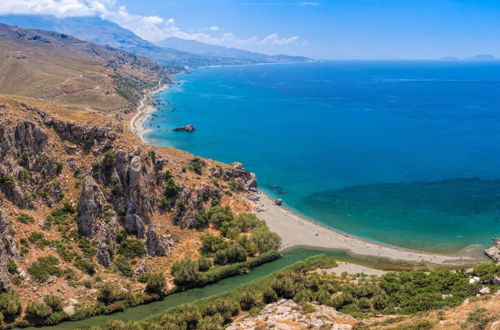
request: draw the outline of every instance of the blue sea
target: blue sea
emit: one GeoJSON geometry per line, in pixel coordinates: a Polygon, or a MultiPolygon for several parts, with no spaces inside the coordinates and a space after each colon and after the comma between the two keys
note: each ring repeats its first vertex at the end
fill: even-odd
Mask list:
{"type": "Polygon", "coordinates": [[[444,252],[453,252],[473,244],[491,245],[491,237],[500,236],[500,62],[424,61],[340,61],[321,63],[241,66],[196,69],[188,74],[179,75],[175,86],[157,95],[164,102],[147,124],[154,130],[145,137],[155,145],[168,145],[223,162],[241,161],[247,169],[257,174],[260,188],[285,202],[292,209],[319,222],[348,233],[372,240],[405,247],[444,252]],[[194,133],[173,132],[168,129],[192,123],[197,128],[194,133]]]}

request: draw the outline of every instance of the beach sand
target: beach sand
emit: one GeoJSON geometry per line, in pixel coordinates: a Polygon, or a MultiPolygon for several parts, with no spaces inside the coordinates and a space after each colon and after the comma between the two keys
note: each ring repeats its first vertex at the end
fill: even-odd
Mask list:
{"type": "Polygon", "coordinates": [[[304,246],[349,251],[357,255],[387,258],[396,261],[401,261],[420,264],[425,263],[440,265],[473,265],[485,260],[473,257],[462,252],[456,255],[451,255],[437,254],[407,249],[376,243],[346,234],[327,227],[301,216],[283,206],[277,206],[271,198],[263,192],[259,191],[250,198],[254,204],[258,217],[266,221],[271,230],[275,232],[281,236],[283,241],[282,246],[283,249],[294,247],[304,246]]]}
{"type": "Polygon", "coordinates": [[[151,103],[152,99],[151,99],[154,94],[164,90],[168,88],[168,85],[162,85],[160,81],[158,88],[152,91],[146,93],[141,100],[135,114],[130,121],[130,128],[133,133],[140,137],[143,142],[147,142],[143,137],[150,131],[145,125],[145,123],[156,109],[151,103]]]}

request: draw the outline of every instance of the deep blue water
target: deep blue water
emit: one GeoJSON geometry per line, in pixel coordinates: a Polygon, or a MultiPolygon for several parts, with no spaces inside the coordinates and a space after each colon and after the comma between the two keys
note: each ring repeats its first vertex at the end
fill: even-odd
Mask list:
{"type": "Polygon", "coordinates": [[[250,170],[257,173],[260,187],[285,200],[286,204],[301,213],[325,224],[355,235],[400,246],[439,251],[453,251],[472,244],[489,245],[491,237],[500,236],[500,62],[360,62],[339,61],[330,63],[318,63],[229,67],[199,69],[189,74],[178,76],[180,84],[158,96],[166,102],[148,124],[160,129],[147,135],[147,139],[153,144],[170,145],[197,154],[226,162],[240,161],[250,170]],[[198,129],[193,133],[172,132],[167,129],[192,123],[198,129]]]}

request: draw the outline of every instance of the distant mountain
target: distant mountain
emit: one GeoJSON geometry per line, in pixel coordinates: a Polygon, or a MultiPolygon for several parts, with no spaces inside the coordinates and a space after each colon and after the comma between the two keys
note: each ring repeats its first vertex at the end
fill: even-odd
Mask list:
{"type": "Polygon", "coordinates": [[[493,56],[494,55],[484,54],[481,54],[470,57],[464,59],[466,60],[481,61],[488,61],[497,60],[499,59],[493,56]]]}
{"type": "Polygon", "coordinates": [[[55,31],[71,35],[79,39],[105,45],[146,57],[166,66],[190,66],[195,67],[199,66],[241,64],[293,62],[308,60],[302,57],[284,56],[271,56],[223,47],[215,46],[180,39],[175,43],[177,47],[169,47],[167,41],[160,43],[162,45],[156,45],[137,36],[133,32],[114,23],[97,17],[77,17],[60,19],[53,16],[29,15],[8,15],[0,17],[0,22],[25,28],[55,31]],[[188,46],[180,47],[184,40],[188,46]],[[202,48],[206,49],[205,53],[202,48]]]}
{"type": "Polygon", "coordinates": [[[454,56],[447,56],[445,57],[440,58],[440,60],[451,61],[455,61],[460,59],[454,56]]]}
{"type": "Polygon", "coordinates": [[[293,62],[301,62],[308,61],[311,59],[299,56],[277,55],[273,56],[239,49],[213,45],[192,40],[187,40],[179,38],[171,37],[156,43],[159,47],[175,49],[181,51],[207,56],[237,60],[243,63],[253,62],[258,63],[270,63],[293,62]]]}
{"type": "Polygon", "coordinates": [[[26,15],[8,15],[6,16],[0,16],[0,22],[10,25],[14,25],[25,28],[37,29],[51,31],[55,31],[71,35],[79,39],[105,45],[146,57],[164,65],[172,66],[191,66],[208,65],[212,64],[213,60],[199,55],[182,52],[174,49],[165,49],[157,46],[139,37],[132,32],[112,22],[104,20],[98,17],[77,17],[60,19],[52,16],[26,15]]]}

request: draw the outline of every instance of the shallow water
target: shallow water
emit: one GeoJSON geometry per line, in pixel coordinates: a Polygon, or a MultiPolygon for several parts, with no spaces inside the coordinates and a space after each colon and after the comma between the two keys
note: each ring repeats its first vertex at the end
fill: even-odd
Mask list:
{"type": "Polygon", "coordinates": [[[149,142],[160,145],[170,145],[197,154],[226,162],[242,161],[247,169],[257,173],[260,186],[268,192],[285,200],[286,204],[298,212],[337,229],[368,239],[405,247],[445,252],[452,252],[472,244],[489,245],[491,238],[500,234],[500,62],[360,62],[343,62],[210,68],[202,69],[177,77],[182,83],[158,95],[165,103],[148,123],[155,130],[146,136],[149,142]],[[192,123],[198,129],[193,133],[172,132],[168,129],[192,123]]]}

